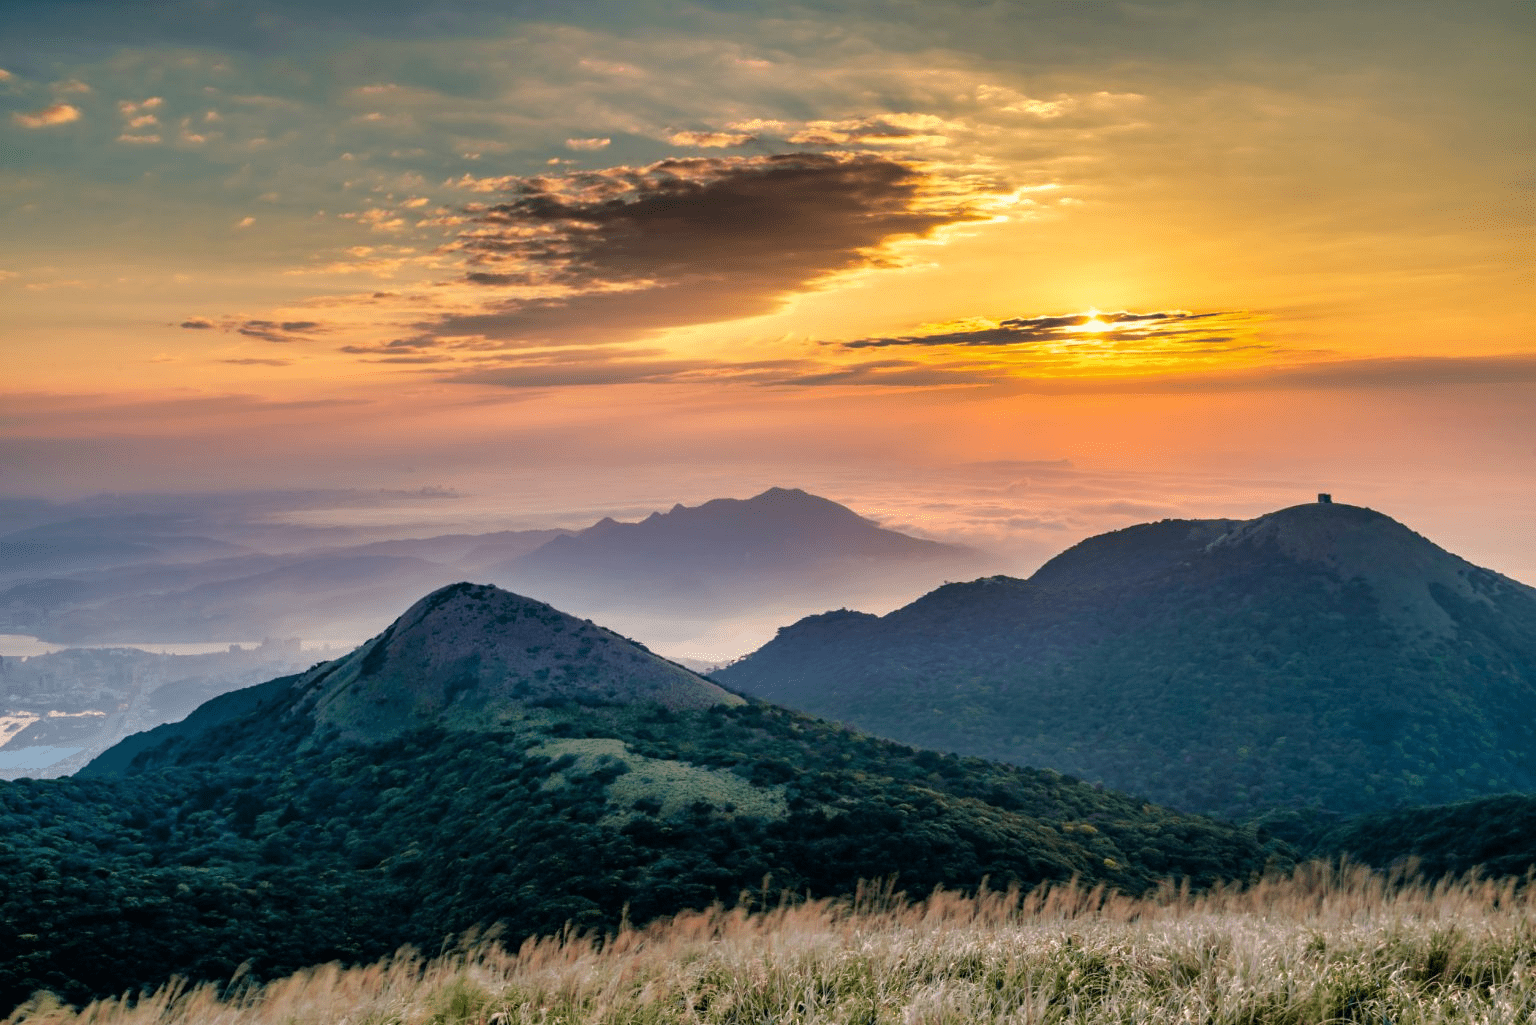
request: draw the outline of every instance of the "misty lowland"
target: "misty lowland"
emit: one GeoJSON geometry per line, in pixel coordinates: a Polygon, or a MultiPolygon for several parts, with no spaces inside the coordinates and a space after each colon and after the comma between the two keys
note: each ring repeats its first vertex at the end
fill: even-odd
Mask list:
{"type": "Polygon", "coordinates": [[[1461,559],[1386,514],[1325,497],[1249,519],[1158,520],[1087,538],[1022,578],[989,572],[989,553],[907,535],[797,488],[587,526],[396,539],[229,515],[19,502],[6,507],[1,630],[36,653],[0,658],[0,1000],[12,1023],[360,1022],[417,1025],[571,1022],[1525,1022],[1536,1004],[1536,589],[1461,559]],[[789,609],[764,644],[725,665],[665,656],[609,622],[685,624],[648,633],[653,644],[789,609]]]}

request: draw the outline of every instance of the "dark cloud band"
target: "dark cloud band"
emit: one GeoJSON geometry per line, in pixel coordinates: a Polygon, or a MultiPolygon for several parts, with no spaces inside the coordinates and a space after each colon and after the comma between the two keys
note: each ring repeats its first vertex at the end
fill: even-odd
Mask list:
{"type": "Polygon", "coordinates": [[[915,346],[1025,346],[1033,344],[1108,337],[1121,341],[1155,338],[1167,341],[1231,341],[1230,337],[1219,337],[1204,330],[1209,320],[1227,324],[1248,319],[1245,315],[1230,311],[1198,313],[1183,311],[1162,311],[1143,313],[1121,311],[1112,313],[1090,313],[1007,319],[992,326],[916,335],[866,338],[840,343],[841,347],[851,349],[915,346]]]}
{"type": "Polygon", "coordinates": [[[879,250],[894,239],[925,237],[944,225],[984,219],[974,208],[974,197],[950,183],[941,193],[926,171],[903,161],[867,154],[790,153],[766,156],[680,158],[651,165],[507,180],[505,201],[471,208],[472,225],[453,245],[471,264],[465,280],[492,289],[559,290],[557,297],[488,298],[484,310],[421,324],[424,333],[506,339],[578,337],[583,341],[636,336],[650,330],[733,319],[772,312],[785,298],[835,273],[880,263],[879,250]]]}

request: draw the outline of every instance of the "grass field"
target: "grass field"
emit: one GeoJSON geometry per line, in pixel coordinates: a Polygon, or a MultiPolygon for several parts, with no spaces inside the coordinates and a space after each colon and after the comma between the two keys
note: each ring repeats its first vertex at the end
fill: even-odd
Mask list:
{"type": "Polygon", "coordinates": [[[514,953],[482,939],[430,960],[405,951],[385,963],[355,968],[323,966],[261,986],[228,989],[171,987],[151,995],[69,1009],[42,995],[13,1013],[7,1025],[516,1025],[523,1023],[976,1023],[1196,1023],[1256,1025],[1526,1023],[1536,1021],[1536,896],[1527,882],[1468,879],[1431,885],[1356,868],[1312,864],[1287,877],[1195,896],[1172,887],[1138,901],[1077,886],[966,897],[941,892],[913,902],[871,886],[854,901],[787,902],[766,910],[711,908],[601,940],[574,936],[530,940],[514,953]]]}

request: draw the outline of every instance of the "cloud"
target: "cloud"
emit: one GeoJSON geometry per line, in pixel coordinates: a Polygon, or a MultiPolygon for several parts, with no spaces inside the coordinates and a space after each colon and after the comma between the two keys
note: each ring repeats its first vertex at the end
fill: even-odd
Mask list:
{"type": "Polygon", "coordinates": [[[977,100],[991,109],[1002,112],[1024,114],[1043,119],[1059,118],[1078,106],[1078,101],[1069,96],[1063,95],[1049,101],[1032,98],[1011,88],[983,84],[976,88],[977,100]]]}
{"type": "Polygon", "coordinates": [[[674,158],[651,165],[497,180],[510,195],[504,202],[470,207],[470,225],[450,247],[468,259],[467,282],[522,292],[500,301],[489,296],[483,310],[418,325],[425,333],[506,339],[635,336],[656,328],[722,321],[772,312],[785,299],[837,273],[890,263],[887,244],[897,239],[926,237],[939,227],[988,218],[975,208],[983,193],[940,181],[917,165],[871,154],[788,153],[768,156],[674,158]]]}
{"type": "Polygon", "coordinates": [[[432,339],[424,337],[411,338],[397,339],[388,342],[362,345],[354,344],[339,347],[338,351],[350,354],[365,355],[381,355],[396,357],[403,355],[425,354],[438,344],[432,339]]]}
{"type": "Polygon", "coordinates": [[[911,113],[887,113],[860,118],[809,121],[788,136],[786,141],[795,145],[852,146],[945,146],[950,142],[950,133],[963,128],[960,124],[931,114],[911,113]]]}
{"type": "Polygon", "coordinates": [[[579,151],[595,151],[603,149],[610,145],[612,139],[604,137],[594,137],[592,138],[569,138],[565,140],[565,146],[569,149],[579,151]]]}
{"type": "Polygon", "coordinates": [[[791,387],[866,386],[896,388],[925,388],[970,386],[998,384],[1000,376],[995,370],[970,364],[933,364],[910,360],[880,360],[840,366],[825,365],[809,372],[776,376],[756,382],[774,387],[791,387]]]}
{"type": "Polygon", "coordinates": [[[209,330],[217,328],[221,330],[276,343],[287,343],[305,340],[308,335],[325,330],[325,325],[318,322],[305,320],[277,321],[258,319],[237,320],[229,318],[219,323],[204,317],[190,317],[179,323],[180,328],[192,330],[209,330]]]}
{"type": "Polygon", "coordinates": [[[756,140],[756,136],[746,132],[727,132],[715,131],[711,132],[683,130],[670,133],[666,138],[669,144],[702,148],[724,148],[741,146],[756,140]]]}
{"type": "Polygon", "coordinates": [[[842,348],[851,349],[920,346],[1037,346],[1074,341],[1134,343],[1152,340],[1174,342],[1228,342],[1233,339],[1224,333],[1252,319],[1249,315],[1232,311],[1197,313],[1179,310],[1144,313],[1121,312],[1106,313],[1094,312],[1009,319],[998,322],[979,320],[966,322],[952,330],[902,336],[866,338],[840,343],[842,348]]]}
{"type": "Polygon", "coordinates": [[[157,134],[133,134],[124,132],[117,137],[118,142],[144,145],[161,143],[161,137],[157,134]]]}
{"type": "Polygon", "coordinates": [[[252,226],[255,222],[254,216],[246,216],[236,223],[236,228],[246,228],[252,226]]]}
{"type": "Polygon", "coordinates": [[[291,330],[287,323],[283,323],[264,320],[247,320],[234,329],[237,333],[270,341],[279,342],[288,342],[294,340],[283,334],[291,330]]]}
{"type": "Polygon", "coordinates": [[[6,81],[14,77],[12,73],[0,67],[0,82],[6,81]]]}
{"type": "Polygon", "coordinates": [[[581,363],[539,363],[468,370],[441,378],[448,382],[492,385],[507,388],[540,388],[671,382],[687,372],[710,368],[716,365],[708,361],[686,360],[625,360],[581,363]]]}
{"type": "Polygon", "coordinates": [[[12,113],[12,120],[22,127],[33,129],[68,123],[78,120],[81,116],[80,109],[70,104],[60,102],[31,113],[17,112],[12,113]]]}

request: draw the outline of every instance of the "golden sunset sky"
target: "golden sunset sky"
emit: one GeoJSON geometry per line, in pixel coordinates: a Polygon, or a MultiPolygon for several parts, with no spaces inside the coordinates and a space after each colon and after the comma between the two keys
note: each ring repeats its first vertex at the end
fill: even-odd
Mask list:
{"type": "Polygon", "coordinates": [[[61,499],[96,493],[328,488],[443,489],[459,496],[432,513],[400,512],[406,529],[579,522],[784,484],[824,493],[899,528],[1046,555],[1087,534],[1161,516],[1253,515],[1324,491],[1380,509],[1474,560],[1536,583],[1536,282],[1533,278],[1533,12],[1525,0],[1257,2],[862,0],[814,3],[177,2],[10,0],[0,7],[0,346],[0,493],[61,499]]]}

